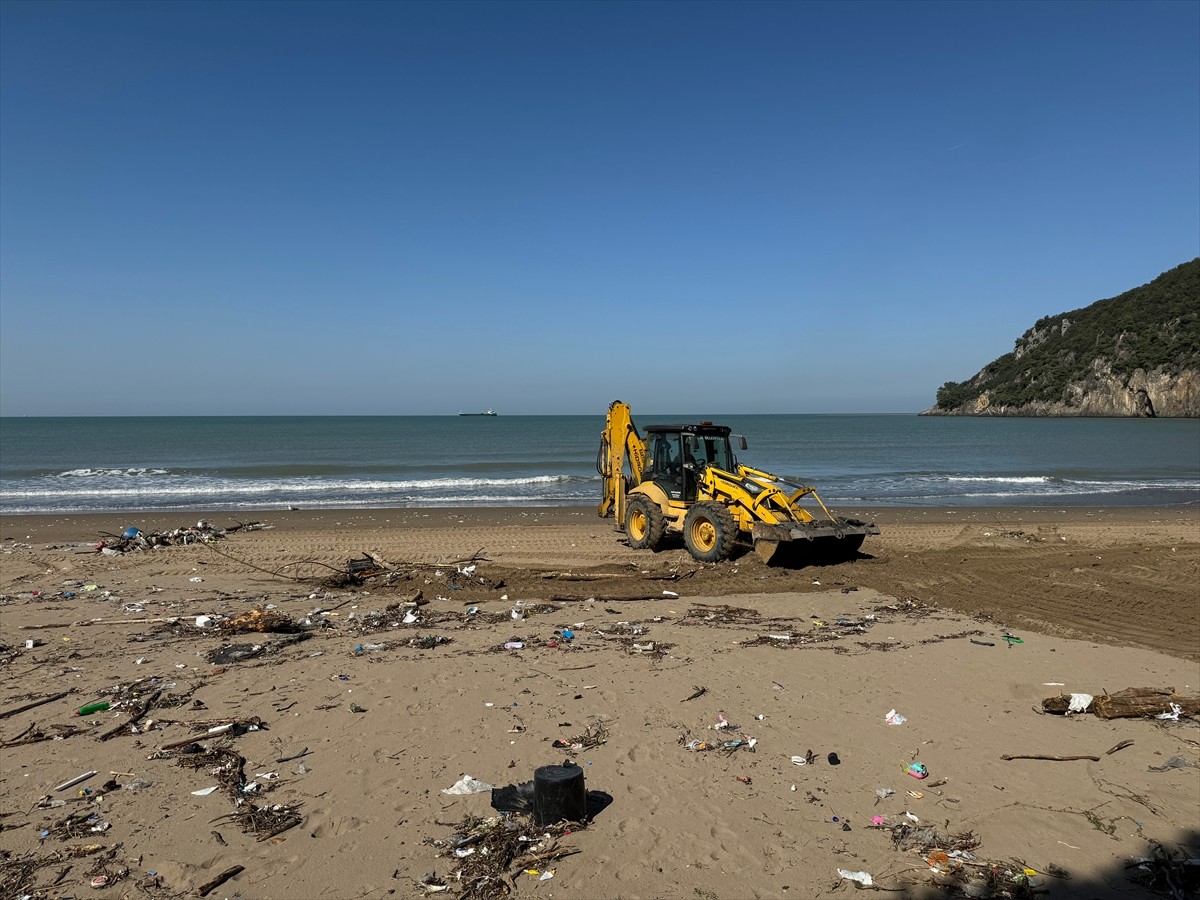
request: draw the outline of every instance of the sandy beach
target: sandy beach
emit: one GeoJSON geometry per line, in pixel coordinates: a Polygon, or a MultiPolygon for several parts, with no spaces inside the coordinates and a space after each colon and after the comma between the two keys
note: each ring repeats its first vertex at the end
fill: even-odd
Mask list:
{"type": "Polygon", "coordinates": [[[1200,515],[1195,508],[933,509],[838,510],[881,525],[856,560],[826,567],[768,568],[751,551],[716,565],[698,565],[680,545],[655,553],[633,551],[591,507],[104,514],[0,518],[0,754],[0,897],[189,897],[240,865],[206,896],[247,898],[477,896],[673,898],[820,897],[858,889],[839,869],[901,896],[1020,896],[1137,897],[1182,869],[1128,864],[1153,852],[1200,857],[1200,733],[1193,720],[1041,715],[1042,699],[1065,693],[1105,694],[1131,687],[1200,692],[1200,515]],[[530,781],[536,768],[572,759],[581,766],[592,801],[588,825],[536,827],[517,814],[518,831],[471,832],[494,811],[490,793],[444,794],[466,774],[496,787],[530,781]],[[225,528],[254,518],[268,527],[202,543],[106,556],[95,543],[134,526],[148,533],[206,520],[225,528]],[[280,631],[237,633],[231,622],[256,610],[280,631]],[[347,578],[350,559],[376,558],[367,578],[347,578]],[[1096,760],[1002,759],[1006,756],[1096,756],[1096,760]],[[111,708],[83,717],[73,711],[101,700],[111,708]],[[529,854],[500,864],[509,843],[529,854]]]}

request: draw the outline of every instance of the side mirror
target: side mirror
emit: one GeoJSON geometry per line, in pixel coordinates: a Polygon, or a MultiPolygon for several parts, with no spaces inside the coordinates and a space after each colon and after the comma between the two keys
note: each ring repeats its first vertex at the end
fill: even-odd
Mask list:
{"type": "Polygon", "coordinates": [[[739,450],[748,450],[748,445],[746,439],[743,435],[736,435],[737,443],[739,450]]]}

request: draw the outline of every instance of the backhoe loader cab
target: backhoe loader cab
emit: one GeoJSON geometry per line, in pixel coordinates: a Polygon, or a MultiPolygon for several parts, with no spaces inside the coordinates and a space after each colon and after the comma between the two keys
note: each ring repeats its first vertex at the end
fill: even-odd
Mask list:
{"type": "MultiPolygon", "coordinates": [[[[602,517],[615,516],[617,528],[626,532],[631,548],[656,549],[667,533],[681,532],[687,549],[698,561],[715,562],[727,557],[737,540],[749,540],[764,562],[781,561],[799,547],[811,551],[810,559],[853,558],[867,534],[879,534],[877,526],[852,519],[841,519],[831,513],[810,486],[796,484],[739,463],[731,448],[731,428],[710,423],[647,426],[644,439],[633,424],[628,404],[615,400],[610,407],[596,460],[605,492],[597,511],[602,517]],[[806,497],[816,502],[825,518],[818,518],[799,504],[806,497]]],[[[745,437],[735,436],[739,449],[748,449],[745,437]]]]}
{"type": "MultiPolygon", "coordinates": [[[[699,474],[705,466],[713,466],[726,471],[736,470],[736,459],[731,451],[730,428],[705,422],[697,425],[654,425],[646,427],[646,441],[649,447],[649,464],[645,477],[660,487],[670,500],[693,502],[698,498],[699,474]]],[[[739,438],[741,448],[746,449],[745,438],[739,438]]]]}

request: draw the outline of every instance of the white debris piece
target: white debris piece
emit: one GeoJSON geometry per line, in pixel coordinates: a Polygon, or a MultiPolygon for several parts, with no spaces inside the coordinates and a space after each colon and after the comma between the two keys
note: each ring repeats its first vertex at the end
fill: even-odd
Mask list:
{"type": "Polygon", "coordinates": [[[856,882],[865,887],[873,887],[874,883],[871,875],[864,871],[853,872],[843,869],[838,869],[837,873],[844,879],[856,882]]]}
{"type": "Polygon", "coordinates": [[[441,793],[449,795],[463,795],[486,792],[493,789],[492,785],[481,781],[469,775],[464,775],[461,779],[449,788],[442,789],[441,793]]]}

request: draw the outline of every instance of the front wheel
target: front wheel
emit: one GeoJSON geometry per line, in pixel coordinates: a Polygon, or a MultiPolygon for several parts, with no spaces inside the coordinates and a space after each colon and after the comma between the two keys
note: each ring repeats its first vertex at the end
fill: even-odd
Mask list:
{"type": "Polygon", "coordinates": [[[630,547],[634,549],[656,549],[663,536],[665,529],[665,521],[660,507],[649,497],[643,494],[637,494],[628,499],[626,514],[626,529],[630,547]]]}
{"type": "Polygon", "coordinates": [[[686,547],[694,558],[702,562],[717,562],[728,557],[732,549],[738,530],[732,514],[724,505],[714,501],[702,501],[693,505],[688,511],[684,519],[683,534],[686,547]]]}

